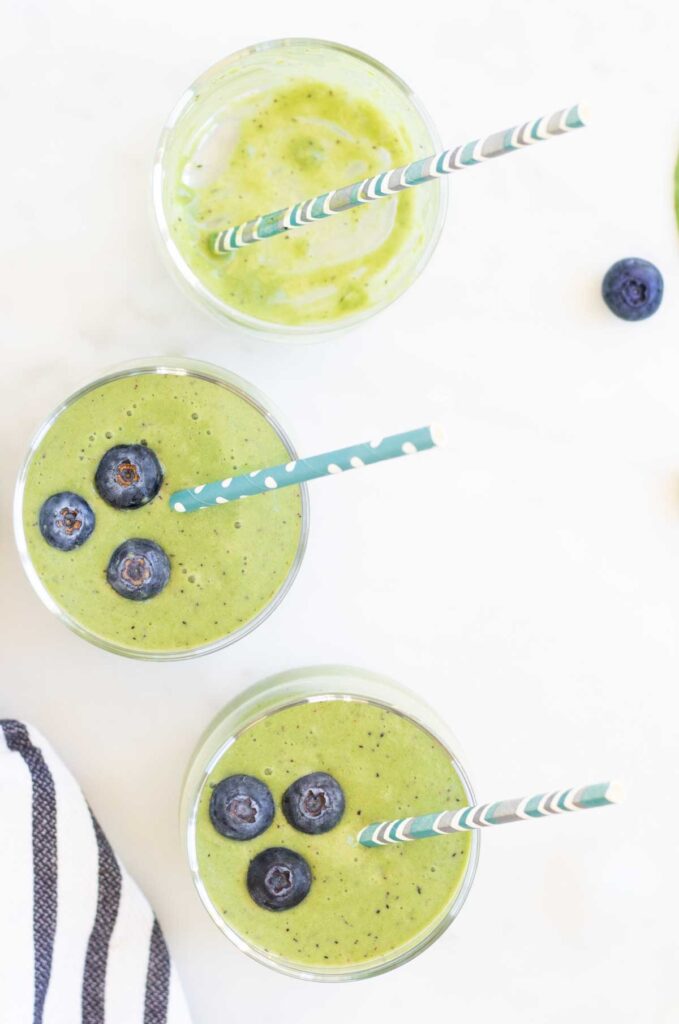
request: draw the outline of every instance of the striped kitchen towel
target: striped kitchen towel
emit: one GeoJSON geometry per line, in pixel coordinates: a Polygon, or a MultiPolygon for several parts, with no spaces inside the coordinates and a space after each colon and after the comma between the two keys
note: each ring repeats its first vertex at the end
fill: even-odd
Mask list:
{"type": "Polygon", "coordinates": [[[12,719],[0,720],[0,1024],[190,1024],[186,1004],[159,925],[147,901],[120,864],[76,782],[37,729],[12,719]]]}

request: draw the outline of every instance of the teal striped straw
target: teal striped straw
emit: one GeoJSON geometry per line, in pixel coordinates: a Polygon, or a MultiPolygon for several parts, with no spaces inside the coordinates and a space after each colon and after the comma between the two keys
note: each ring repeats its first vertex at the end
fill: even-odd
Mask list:
{"type": "Polygon", "coordinates": [[[366,847],[374,847],[448,834],[456,833],[577,810],[591,809],[618,803],[623,799],[622,786],[616,782],[605,782],[539,794],[533,796],[490,803],[371,824],[362,829],[357,838],[359,843],[366,847]]]}
{"type": "Polygon", "coordinates": [[[178,513],[191,512],[269,492],[278,488],[299,484],[320,477],[337,474],[401,456],[413,454],[441,445],[444,439],[441,429],[432,426],[428,426],[321,454],[241,475],[176,491],[169,498],[171,508],[178,513]]]}
{"type": "Polygon", "coordinates": [[[348,210],[490,159],[507,154],[585,126],[586,114],[583,103],[553,113],[417,160],[407,165],[382,172],[374,176],[316,196],[288,207],[259,216],[242,224],[210,234],[208,242],[215,254],[224,254],[261,240],[285,233],[289,230],[348,210]]]}

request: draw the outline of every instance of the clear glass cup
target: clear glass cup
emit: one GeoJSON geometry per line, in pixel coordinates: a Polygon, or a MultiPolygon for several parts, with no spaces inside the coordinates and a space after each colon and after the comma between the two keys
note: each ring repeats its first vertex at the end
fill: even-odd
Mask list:
{"type": "Polygon", "coordinates": [[[23,523],[24,494],[29,467],[36,451],[55,421],[81,397],[105,384],[125,377],[151,373],[191,376],[214,383],[233,392],[253,406],[275,430],[293,460],[299,457],[285,429],[281,426],[278,413],[271,402],[255,387],[238,376],[215,365],[194,360],[161,357],[135,360],[113,369],[101,377],[85,385],[60,404],[42,424],[33,438],[19,473],[15,488],[13,514],[15,538],[23,567],[35,591],[45,606],[76,634],[107,651],[125,656],[154,661],[184,660],[213,652],[234,643],[254,630],[278,607],[288,592],[300,568],[306,548],[309,526],[309,500],[306,485],[300,485],[302,509],[301,531],[296,554],[287,576],[268,604],[238,629],[213,642],[198,647],[168,651],[145,651],[123,646],[91,632],[64,610],[46,588],[32,562],[23,523]]]}
{"type": "Polygon", "coordinates": [[[433,921],[429,929],[415,938],[410,945],[360,965],[341,967],[301,966],[256,946],[228,925],[210,899],[200,875],[196,846],[197,813],[203,789],[211,772],[225,751],[243,731],[262,719],[292,705],[326,699],[338,699],[365,701],[384,707],[410,719],[427,731],[447,752],[464,787],[469,805],[475,804],[474,793],[467,774],[460,761],[459,744],[439,717],[419,696],[383,676],[357,668],[342,666],[322,666],[293,670],[268,678],[236,697],[214,719],[200,740],[189,765],[182,792],[180,811],[180,827],[194,884],[203,904],[220,931],[242,951],[258,962],[287,975],[305,980],[328,982],[353,981],[382,974],[413,959],[439,938],[454,921],[466,900],[474,879],[480,851],[480,833],[471,831],[468,865],[462,882],[442,916],[433,921]]]}
{"type": "MultiPolygon", "coordinates": [[[[386,113],[392,122],[407,129],[414,159],[434,153],[442,147],[430,117],[408,86],[388,68],[364,53],[336,43],[312,39],[294,38],[264,42],[237,52],[208,69],[184,92],[162,131],[153,168],[152,193],[155,218],[160,233],[162,249],[173,276],[198,303],[221,320],[237,323],[243,328],[291,339],[307,340],[326,332],[346,329],[367,319],[394,301],[409,287],[428,263],[440,236],[447,206],[447,181],[442,179],[412,190],[415,211],[413,235],[398,253],[397,265],[390,271],[390,288],[380,293],[375,302],[337,320],[291,325],[258,318],[227,303],[207,288],[187,262],[172,235],[173,191],[197,136],[244,95],[276,88],[293,76],[317,76],[321,81],[347,88],[350,93],[364,98],[386,113]]],[[[347,180],[327,183],[328,188],[348,184],[347,180]]],[[[297,200],[311,197],[298,195],[297,200]]]]}

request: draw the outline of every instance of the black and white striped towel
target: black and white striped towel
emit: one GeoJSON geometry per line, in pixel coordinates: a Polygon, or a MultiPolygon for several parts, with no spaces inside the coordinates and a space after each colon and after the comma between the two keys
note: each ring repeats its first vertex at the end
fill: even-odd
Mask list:
{"type": "Polygon", "coordinates": [[[189,1024],[189,1015],[161,929],[147,901],[120,864],[75,781],[37,729],[15,720],[0,720],[0,1024],[189,1024]]]}

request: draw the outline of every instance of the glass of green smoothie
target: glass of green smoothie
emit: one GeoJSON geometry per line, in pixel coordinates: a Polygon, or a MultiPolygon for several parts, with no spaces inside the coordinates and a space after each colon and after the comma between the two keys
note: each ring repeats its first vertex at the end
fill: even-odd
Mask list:
{"type": "Polygon", "coordinates": [[[377,975],[407,962],[434,942],[455,919],[471,888],[479,854],[478,831],[440,837],[433,841],[366,849],[355,841],[360,829],[371,822],[474,803],[472,787],[455,751],[460,749],[436,714],[415,695],[387,679],[355,668],[321,667],[288,672],[267,680],[232,701],[207,729],[190,764],[182,796],[181,825],[195,887],[214,922],[236,946],[259,962],[291,976],[316,981],[356,980],[377,975]]]}
{"type": "Polygon", "coordinates": [[[153,171],[153,202],[164,250],[175,277],[201,305],[219,317],[259,331],[301,338],[357,324],[390,304],[412,283],[429,260],[440,235],[447,203],[447,183],[442,179],[225,255],[215,255],[207,245],[210,233],[429,154],[441,147],[430,119],[407,85],[390,70],[365,54],[341,45],[308,38],[269,41],[238,52],[207,70],[182,96],[163,130],[153,171]]]}
{"type": "Polygon", "coordinates": [[[215,515],[177,516],[167,501],[172,489],[228,473],[247,472],[296,457],[295,449],[267,398],[239,377],[213,365],[177,359],[140,360],[111,372],[74,393],[47,418],[34,437],[16,483],[14,508],[15,534],[23,565],[39,598],[77,634],[113,653],[153,660],[183,659],[219,649],[251,632],[280,604],[299,570],[306,546],[309,517],[306,487],[291,487],[222,509],[215,515]]]}

